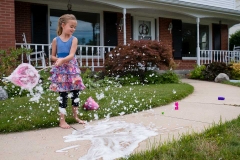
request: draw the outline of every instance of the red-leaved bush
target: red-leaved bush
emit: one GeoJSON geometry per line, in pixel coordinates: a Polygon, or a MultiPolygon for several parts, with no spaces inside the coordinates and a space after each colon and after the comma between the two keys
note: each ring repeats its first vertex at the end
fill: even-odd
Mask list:
{"type": "Polygon", "coordinates": [[[172,58],[171,48],[167,45],[163,44],[162,42],[147,40],[141,40],[137,41],[135,40],[133,41],[132,41],[126,45],[120,45],[118,46],[110,52],[106,54],[106,57],[104,65],[105,65],[105,70],[108,75],[121,75],[119,76],[125,75],[129,73],[137,75],[141,75],[145,72],[154,68],[160,68],[160,65],[164,65],[169,67],[173,67],[174,65],[173,56],[172,58]]]}

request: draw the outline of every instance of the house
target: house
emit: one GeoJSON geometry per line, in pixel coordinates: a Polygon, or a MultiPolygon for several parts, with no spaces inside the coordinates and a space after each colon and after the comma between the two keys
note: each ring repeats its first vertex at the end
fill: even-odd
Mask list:
{"type": "MultiPolygon", "coordinates": [[[[223,55],[232,54],[228,50],[228,44],[229,28],[234,25],[240,23],[240,11],[236,9],[236,0],[212,0],[210,1],[202,0],[127,0],[49,0],[2,0],[0,8],[0,21],[1,25],[0,36],[0,48],[14,47],[23,43],[22,37],[22,33],[26,34],[27,41],[36,50],[40,49],[38,45],[43,45],[40,48],[45,49],[56,35],[57,21],[60,16],[66,13],[72,13],[78,18],[78,26],[74,35],[79,39],[79,54],[86,53],[82,56],[79,56],[81,63],[86,60],[85,66],[92,65],[96,62],[97,66],[101,66],[104,61],[104,55],[109,48],[122,44],[126,44],[131,40],[147,39],[161,41],[171,46],[173,55],[175,62],[179,64],[177,70],[187,70],[192,69],[195,64],[199,64],[203,62],[212,62],[213,60],[224,61],[223,55]],[[96,50],[102,50],[101,54],[96,52],[96,50]]],[[[51,54],[47,50],[48,56],[51,54]]]]}

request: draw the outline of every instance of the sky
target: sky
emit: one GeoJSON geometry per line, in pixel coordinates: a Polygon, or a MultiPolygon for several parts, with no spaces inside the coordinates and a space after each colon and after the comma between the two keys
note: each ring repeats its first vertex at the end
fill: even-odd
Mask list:
{"type": "Polygon", "coordinates": [[[237,24],[235,25],[229,29],[229,37],[232,33],[233,34],[238,30],[240,30],[240,24],[237,24]]]}

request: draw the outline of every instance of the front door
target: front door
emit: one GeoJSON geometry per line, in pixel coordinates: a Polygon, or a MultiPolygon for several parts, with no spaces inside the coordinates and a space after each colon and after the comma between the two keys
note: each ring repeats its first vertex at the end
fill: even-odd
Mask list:
{"type": "Polygon", "coordinates": [[[142,17],[134,17],[134,40],[155,40],[155,22],[154,18],[142,17]]]}

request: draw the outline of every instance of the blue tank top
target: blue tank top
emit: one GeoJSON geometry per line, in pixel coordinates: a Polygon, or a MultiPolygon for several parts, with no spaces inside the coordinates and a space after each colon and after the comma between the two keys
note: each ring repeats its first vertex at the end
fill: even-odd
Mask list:
{"type": "Polygon", "coordinates": [[[59,36],[57,38],[56,36],[57,48],[57,57],[59,58],[63,58],[69,55],[72,44],[72,41],[74,36],[71,36],[68,41],[64,42],[63,42],[59,36]]]}

